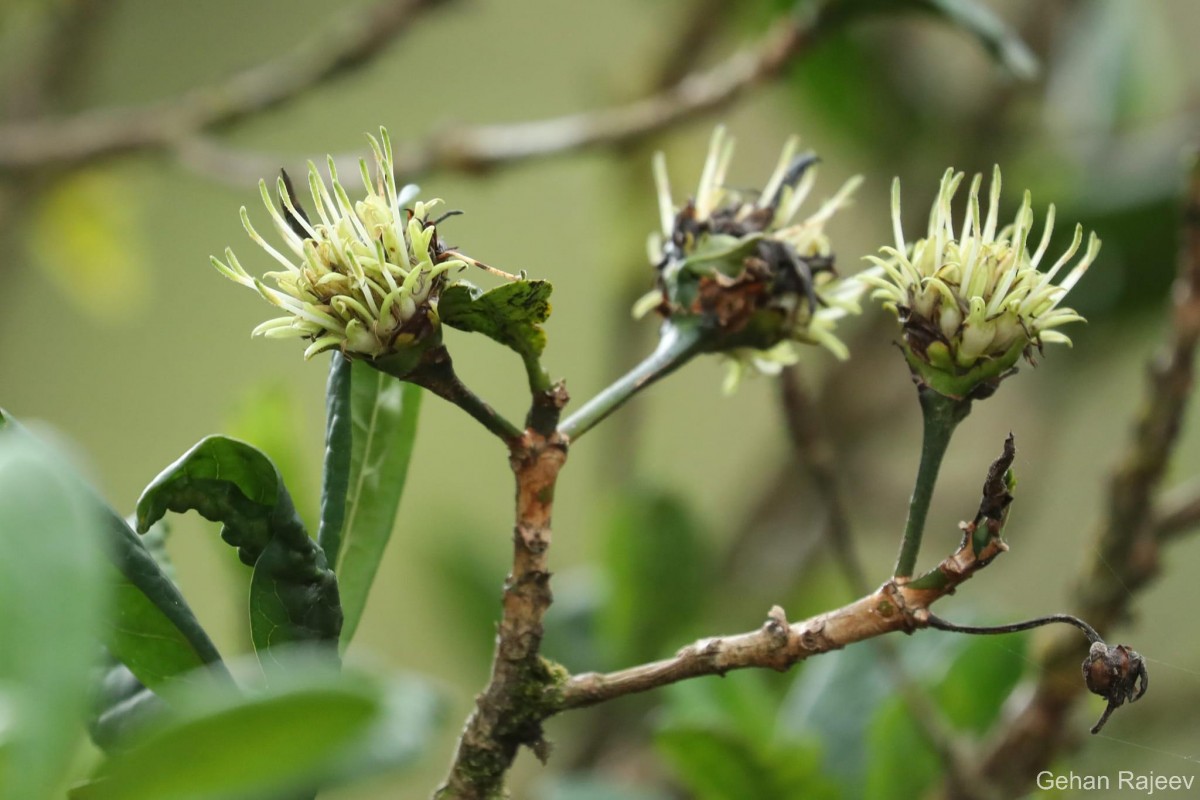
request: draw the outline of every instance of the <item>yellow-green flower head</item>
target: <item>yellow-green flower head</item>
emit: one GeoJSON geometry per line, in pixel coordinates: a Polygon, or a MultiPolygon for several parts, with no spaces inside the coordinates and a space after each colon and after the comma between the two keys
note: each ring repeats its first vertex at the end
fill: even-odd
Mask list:
{"type": "Polygon", "coordinates": [[[241,220],[250,237],[283,267],[265,274],[279,288],[275,290],[247,273],[230,248],[225,251],[226,260],[211,259],[215,267],[229,278],[258,292],[265,299],[288,313],[257,326],[252,334],[270,337],[298,337],[310,340],[304,358],[338,347],[347,357],[376,358],[435,341],[441,332],[436,306],[449,270],[467,264],[440,243],[430,212],[441,200],[413,201],[418,191],[414,185],[397,188],[393,172],[392,151],[387,131],[381,128],[379,139],[369,136],[377,170],[373,181],[364,159],[359,166],[367,197],[353,203],[339,180],[332,156],[328,162],[331,189],[310,161],[308,183],[317,217],[311,219],[300,206],[284,176],[276,184],[283,211],[276,207],[265,181],[259,181],[263,202],[285,247],[283,252],[268,243],[252,226],[245,206],[241,210],[241,220]]]}
{"type": "Polygon", "coordinates": [[[1075,257],[1083,241],[1083,227],[1077,224],[1071,246],[1044,272],[1039,270],[1051,239],[1056,209],[1050,205],[1036,248],[1029,251],[1035,222],[1028,190],[1012,223],[997,229],[1001,176],[997,166],[992,176],[986,219],[981,216],[979,194],[983,176],[976,174],[969,188],[967,211],[956,233],[950,205],[965,175],[947,169],[930,214],[927,236],[908,246],[900,223],[900,190],[898,178],[892,185],[892,212],[895,246],[880,249],[884,257],[867,257],[883,271],[860,277],[875,288],[873,297],[883,299],[883,306],[896,314],[904,330],[904,349],[909,362],[925,383],[944,394],[963,397],[980,387],[994,387],[1023,354],[1032,361],[1033,351],[1046,343],[1071,343],[1058,327],[1084,318],[1059,303],[1095,260],[1101,245],[1094,233],[1090,234],[1084,254],[1059,284],[1052,281],[1075,257]]]}
{"type": "Polygon", "coordinates": [[[854,177],[807,218],[796,218],[816,179],[815,156],[798,153],[798,138],[789,139],[770,178],[760,192],[742,192],[724,185],[735,142],[719,126],[713,135],[695,196],[681,206],[675,206],[662,153],[656,155],[654,162],[662,232],[651,237],[649,251],[658,271],[657,288],[635,304],[635,317],[655,309],[666,318],[697,317],[720,332],[720,351],[735,358],[735,372],[750,364],[770,373],[797,359],[793,341],[823,345],[840,358],[848,356],[845,346],[833,333],[836,320],[848,313],[860,313],[857,301],[863,287],[857,282],[836,279],[832,247],[823,227],[845,205],[862,179],[854,177]]]}

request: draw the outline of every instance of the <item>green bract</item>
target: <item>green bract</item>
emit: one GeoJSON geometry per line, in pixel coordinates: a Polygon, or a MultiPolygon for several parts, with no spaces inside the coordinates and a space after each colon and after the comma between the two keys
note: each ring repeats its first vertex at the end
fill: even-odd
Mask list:
{"type": "Polygon", "coordinates": [[[332,193],[311,161],[308,182],[317,217],[311,220],[299,205],[285,177],[278,180],[277,191],[285,213],[276,208],[265,181],[259,181],[263,201],[291,256],[274,249],[254,228],[244,207],[240,210],[243,225],[253,240],[283,266],[283,270],[265,274],[279,286],[277,291],[247,273],[229,248],[224,261],[212,257],[214,266],[232,280],[257,291],[263,297],[289,313],[257,326],[253,333],[271,337],[298,337],[310,339],[305,358],[336,347],[349,357],[377,358],[436,341],[441,331],[436,306],[449,269],[467,265],[439,243],[435,221],[428,214],[441,200],[416,201],[410,210],[404,207],[417,196],[417,186],[396,187],[391,147],[385,128],[378,139],[369,136],[377,170],[373,183],[365,159],[359,162],[367,197],[353,204],[339,180],[333,157],[327,160],[332,193]]]}
{"type": "Polygon", "coordinates": [[[681,207],[675,207],[661,152],[654,161],[662,230],[650,240],[650,255],[658,270],[657,288],[634,305],[636,317],[655,309],[667,319],[698,318],[713,334],[710,348],[731,357],[732,370],[727,387],[733,387],[747,364],[770,374],[797,360],[796,342],[823,345],[841,359],[849,355],[845,346],[834,334],[836,320],[849,313],[859,313],[857,300],[864,287],[856,281],[839,281],[834,274],[832,248],[823,226],[845,204],[861,180],[855,176],[805,220],[795,219],[814,182],[816,158],[810,154],[797,155],[798,138],[788,140],[775,170],[760,193],[743,193],[725,186],[725,176],[734,150],[734,141],[718,127],[713,135],[696,194],[681,207]]]}
{"type": "Polygon", "coordinates": [[[883,306],[896,314],[904,329],[904,349],[911,367],[927,385],[948,396],[966,397],[981,387],[993,387],[1023,354],[1031,360],[1032,350],[1050,342],[1071,343],[1056,327],[1083,319],[1076,311],[1058,305],[1096,258],[1101,241],[1092,232],[1083,257],[1057,286],[1051,281],[1076,256],[1083,239],[1083,227],[1077,224],[1071,245],[1046,273],[1037,269],[1049,245],[1055,216],[1054,205],[1049,206],[1040,241],[1031,255],[1027,245],[1035,222],[1028,190],[1013,222],[996,231],[1001,181],[999,167],[994,168],[986,220],[981,220],[979,197],[982,176],[977,174],[970,185],[967,211],[957,238],[952,223],[951,202],[965,174],[947,169],[930,215],[927,237],[907,246],[900,221],[900,190],[898,178],[893,184],[891,212],[896,246],[880,249],[886,258],[868,257],[883,273],[864,274],[861,280],[877,288],[872,297],[883,299],[883,306]]]}

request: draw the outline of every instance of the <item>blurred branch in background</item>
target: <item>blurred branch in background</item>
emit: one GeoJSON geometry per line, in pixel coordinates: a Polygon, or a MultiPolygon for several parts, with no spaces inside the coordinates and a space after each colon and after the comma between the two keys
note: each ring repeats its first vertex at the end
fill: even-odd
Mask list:
{"type": "Polygon", "coordinates": [[[1160,542],[1167,542],[1194,532],[1200,525],[1200,481],[1194,480],[1166,494],[1160,502],[1154,526],[1155,534],[1160,542]]]}
{"type": "MultiPolygon", "coordinates": [[[[0,172],[18,173],[41,169],[74,167],[121,154],[177,148],[191,137],[259,114],[296,98],[324,82],[345,75],[387,49],[422,12],[446,0],[384,0],[353,15],[341,14],[331,23],[322,26],[319,39],[307,42],[277,58],[237,73],[221,83],[191,90],[166,101],[141,107],[93,109],[64,118],[11,122],[0,128],[0,172]]],[[[51,44],[48,55],[62,57],[70,54],[51,44]]],[[[275,172],[273,168],[255,174],[254,179],[275,172]]]]}
{"type": "MultiPolygon", "coordinates": [[[[476,173],[503,165],[566,154],[592,148],[628,144],[696,116],[722,108],[755,87],[778,76],[786,65],[811,46],[819,33],[825,33],[829,26],[821,12],[829,3],[822,2],[810,13],[782,16],[758,42],[709,69],[681,76],[673,85],[635,101],[606,108],[520,123],[454,127],[438,130],[423,143],[397,144],[395,167],[397,179],[410,179],[433,171],[448,170],[476,173]]],[[[201,173],[235,183],[252,182],[276,169],[278,156],[236,151],[208,140],[192,138],[179,152],[185,163],[201,173]]],[[[349,153],[335,159],[339,169],[355,170],[359,155],[349,153]]],[[[5,145],[4,132],[0,129],[0,150],[5,145]]],[[[6,164],[0,155],[0,169],[6,164]]]]}
{"type": "MultiPolygon", "coordinates": [[[[1172,314],[1165,347],[1150,366],[1147,391],[1135,422],[1133,438],[1109,481],[1107,514],[1095,536],[1077,584],[1076,614],[1089,620],[1102,635],[1127,620],[1136,593],[1159,573],[1161,546],[1184,528],[1161,523],[1173,517],[1155,515],[1155,497],[1176,444],[1193,385],[1196,349],[1200,336],[1200,162],[1192,156],[1183,205],[1178,272],[1172,295],[1172,314]]],[[[981,770],[986,783],[1009,795],[1021,794],[1029,788],[1036,773],[1046,767],[1067,742],[1066,718],[1081,696],[1076,637],[1056,635],[1039,660],[1042,672],[1032,697],[1019,714],[998,731],[981,770]]],[[[979,798],[977,793],[960,790],[947,789],[948,797],[979,798]]]]}

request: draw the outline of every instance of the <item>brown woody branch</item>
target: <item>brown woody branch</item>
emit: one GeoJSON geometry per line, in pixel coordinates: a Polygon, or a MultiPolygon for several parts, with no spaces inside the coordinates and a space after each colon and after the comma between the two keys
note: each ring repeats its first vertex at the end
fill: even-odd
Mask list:
{"type": "MultiPolygon", "coordinates": [[[[1184,202],[1178,274],[1172,293],[1172,317],[1165,347],[1150,366],[1147,391],[1125,454],[1109,482],[1109,506],[1078,584],[1076,615],[1088,619],[1102,635],[1127,617],[1134,593],[1157,576],[1161,546],[1171,535],[1154,513],[1153,501],[1174,448],[1193,384],[1196,351],[1200,336],[1200,161],[1193,161],[1184,202]]],[[[1074,636],[1057,636],[1040,661],[1041,675],[1030,701],[998,734],[981,768],[985,781],[1007,796],[1025,792],[1035,775],[1053,760],[1064,743],[1064,720],[1081,695],[1074,636]]],[[[950,797],[974,797],[966,791],[948,791],[950,797]]]]}
{"type": "MultiPolygon", "coordinates": [[[[320,38],[310,41],[278,58],[240,72],[219,84],[192,90],[170,100],[141,107],[90,110],[63,118],[12,122],[0,127],[0,172],[20,173],[47,167],[67,167],[132,152],[171,149],[200,134],[268,110],[294,98],[313,87],[348,72],[382,52],[424,10],[445,0],[383,0],[354,15],[341,14],[334,20],[321,26],[320,38]]],[[[274,173],[274,168],[255,175],[274,173]]]]}
{"type": "Polygon", "coordinates": [[[809,657],[896,631],[910,633],[929,625],[929,606],[954,590],[1008,548],[1000,536],[1006,514],[1007,501],[997,505],[997,497],[1008,497],[1003,475],[1013,456],[1010,439],[1003,454],[990,471],[980,509],[975,521],[964,525],[964,538],[958,549],[926,576],[908,584],[890,580],[875,591],[843,607],[790,625],[782,609],[774,606],[763,626],[755,631],[728,636],[706,638],[686,646],[672,658],[611,673],[584,673],[569,678],[557,702],[558,710],[580,708],[699,676],[722,675],[737,669],[766,668],[782,671],[809,657]],[[972,539],[980,526],[986,526],[987,539],[977,551],[972,539]]]}
{"type": "Polygon", "coordinates": [[[552,601],[548,555],[551,539],[551,514],[557,476],[566,459],[567,447],[557,435],[544,436],[531,429],[512,446],[510,462],[516,478],[516,523],[513,536],[514,553],[512,571],[505,584],[502,613],[489,683],[476,700],[476,708],[466,722],[449,774],[435,796],[460,800],[479,800],[501,796],[504,777],[522,745],[530,747],[544,761],[550,750],[542,735],[542,722],[546,716],[541,698],[546,688],[560,682],[559,669],[540,656],[544,616],[552,601]]]}

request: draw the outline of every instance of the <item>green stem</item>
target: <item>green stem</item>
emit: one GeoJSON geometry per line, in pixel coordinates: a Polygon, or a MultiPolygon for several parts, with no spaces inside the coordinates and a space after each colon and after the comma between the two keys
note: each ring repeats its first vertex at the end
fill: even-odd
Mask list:
{"type": "Polygon", "coordinates": [[[910,578],[915,568],[928,511],[942,461],[956,426],[969,414],[971,401],[947,397],[922,384],[918,390],[924,421],[922,453],[899,554],[894,573],[895,578],[910,578]]]}
{"type": "Polygon", "coordinates": [[[604,389],[567,418],[559,427],[559,432],[574,441],[609,415],[637,393],[678,368],[704,349],[706,343],[705,330],[698,320],[677,323],[665,322],[659,343],[653,353],[619,379],[604,389]]]}
{"type": "Polygon", "coordinates": [[[425,353],[417,367],[400,374],[388,372],[394,376],[422,387],[458,406],[506,443],[521,438],[524,431],[495,410],[467,387],[458,377],[453,368],[452,361],[445,347],[439,346],[425,353]]]}

